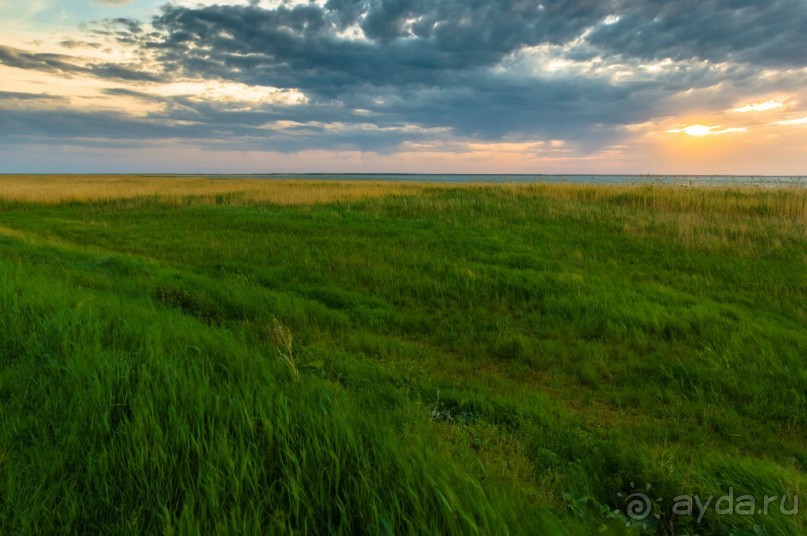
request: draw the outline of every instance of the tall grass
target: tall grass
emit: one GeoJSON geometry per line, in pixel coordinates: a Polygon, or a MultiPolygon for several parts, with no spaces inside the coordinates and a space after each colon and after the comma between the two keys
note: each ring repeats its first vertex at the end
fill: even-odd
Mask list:
{"type": "Polygon", "coordinates": [[[19,202],[49,204],[111,200],[117,201],[136,198],[152,198],[168,204],[203,204],[268,203],[288,205],[301,205],[317,203],[355,200],[388,195],[397,195],[419,192],[434,186],[415,183],[395,183],[372,181],[343,182],[339,181],[311,181],[275,179],[219,179],[184,177],[126,176],[88,176],[42,175],[32,176],[0,175],[0,199],[19,202]]]}
{"type": "Polygon", "coordinates": [[[84,202],[6,199],[0,214],[0,533],[292,533],[615,534],[802,534],[805,514],[728,516],[709,511],[699,520],[670,512],[670,500],[682,493],[804,495],[807,415],[807,308],[807,243],[802,190],[691,189],[664,187],[378,185],[377,194],[347,200],[332,193],[345,186],[289,185],[305,206],[226,192],[114,199],[102,194],[84,202]],[[627,525],[623,497],[632,482],[665,497],[649,530],[627,525]]]}
{"type": "Polygon", "coordinates": [[[240,336],[218,332],[190,317],[168,311],[153,311],[146,302],[108,298],[84,300],[70,287],[28,274],[21,266],[4,262],[0,287],[3,409],[0,520],[5,534],[37,532],[56,533],[230,532],[403,533],[491,533],[524,523],[506,508],[495,510],[478,483],[431,453],[424,439],[367,414],[333,384],[310,375],[296,383],[271,352],[253,347],[240,336]]]}
{"type": "Polygon", "coordinates": [[[310,204],[357,200],[385,196],[394,196],[444,190],[488,190],[500,196],[539,197],[586,203],[604,203],[628,208],[649,209],[664,213],[676,213],[741,216],[763,216],[807,221],[807,189],[795,187],[767,188],[747,186],[725,187],[678,187],[647,185],[511,184],[491,186],[480,183],[432,183],[377,181],[318,181],[294,179],[223,179],[121,175],[117,176],[92,175],[86,176],[56,175],[0,175],[0,199],[30,203],[54,204],[153,197],[164,203],[242,204],[247,203],[310,204]]]}

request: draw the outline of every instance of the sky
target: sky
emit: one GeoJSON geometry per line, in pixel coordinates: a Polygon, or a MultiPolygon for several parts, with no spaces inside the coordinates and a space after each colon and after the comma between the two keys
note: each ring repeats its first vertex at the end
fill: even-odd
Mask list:
{"type": "Polygon", "coordinates": [[[0,0],[0,173],[286,173],[297,172],[682,174],[807,175],[807,0],[231,0],[227,1],[97,0],[0,0]]]}

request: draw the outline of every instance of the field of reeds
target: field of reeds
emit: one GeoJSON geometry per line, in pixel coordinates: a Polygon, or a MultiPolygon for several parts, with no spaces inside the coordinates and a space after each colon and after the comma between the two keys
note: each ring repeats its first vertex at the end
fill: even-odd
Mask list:
{"type": "Polygon", "coordinates": [[[144,533],[491,534],[804,535],[807,490],[807,190],[795,188],[446,184],[141,177],[0,176],[0,534],[144,533]],[[651,499],[640,517],[628,498],[638,492],[651,499]],[[682,495],[699,499],[693,512],[680,509],[682,495]],[[731,495],[732,511],[718,509],[716,499],[731,495]]]}

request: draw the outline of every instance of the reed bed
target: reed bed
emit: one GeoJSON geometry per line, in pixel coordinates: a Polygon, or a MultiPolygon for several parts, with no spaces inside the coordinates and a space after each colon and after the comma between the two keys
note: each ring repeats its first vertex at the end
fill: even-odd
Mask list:
{"type": "Polygon", "coordinates": [[[807,188],[794,187],[720,186],[624,185],[537,184],[524,185],[509,185],[503,190],[511,195],[546,197],[554,199],[592,203],[602,203],[629,208],[649,210],[658,213],[719,214],[740,217],[764,216],[807,221],[807,188]]]}
{"type": "Polygon", "coordinates": [[[357,200],[389,195],[403,195],[419,192],[435,186],[427,184],[372,181],[333,181],[238,179],[215,179],[200,177],[125,176],[7,175],[0,177],[0,198],[7,201],[55,205],[74,202],[108,201],[146,197],[170,203],[184,203],[187,198],[196,198],[196,202],[201,204],[244,203],[268,203],[284,205],[298,205],[357,200]]]}
{"type": "Polygon", "coordinates": [[[718,214],[736,217],[765,217],[807,221],[807,189],[797,187],[711,186],[620,185],[545,184],[433,183],[393,181],[325,181],[290,179],[216,179],[196,177],[113,175],[0,175],[0,199],[13,202],[52,204],[128,199],[146,197],[177,203],[193,197],[201,204],[240,204],[267,203],[285,205],[299,205],[358,200],[387,196],[414,195],[435,191],[471,189],[488,189],[501,196],[538,197],[584,203],[602,203],[663,213],[718,214]]]}

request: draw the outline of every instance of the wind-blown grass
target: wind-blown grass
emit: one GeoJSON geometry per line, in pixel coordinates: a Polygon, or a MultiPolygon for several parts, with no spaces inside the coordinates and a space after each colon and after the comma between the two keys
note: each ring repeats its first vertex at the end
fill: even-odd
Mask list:
{"type": "Polygon", "coordinates": [[[373,185],[372,194],[344,197],[353,185],[260,183],[253,192],[221,180],[165,195],[151,190],[116,200],[101,177],[80,196],[21,185],[0,206],[0,533],[180,533],[236,532],[561,534],[626,533],[803,534],[804,514],[735,515],[673,516],[668,506],[677,494],[805,494],[807,394],[807,248],[805,191],[658,187],[373,185]],[[631,490],[631,481],[665,498],[649,531],[627,523],[620,494],[631,490]]]}

